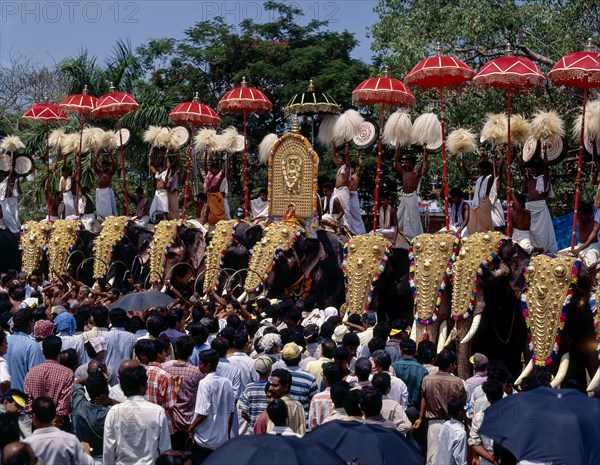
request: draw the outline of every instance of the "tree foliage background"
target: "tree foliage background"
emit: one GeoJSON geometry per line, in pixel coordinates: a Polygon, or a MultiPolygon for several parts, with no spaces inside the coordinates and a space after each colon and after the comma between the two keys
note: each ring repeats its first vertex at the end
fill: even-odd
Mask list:
{"type": "MultiPolygon", "coordinates": [[[[142,185],[152,195],[153,185],[147,171],[148,146],[142,142],[143,131],[150,125],[167,125],[169,113],[177,103],[190,100],[197,91],[201,101],[214,108],[225,92],[246,77],[249,84],[262,90],[273,103],[273,112],[265,116],[251,115],[248,119],[251,188],[258,188],[266,185],[266,168],[257,163],[256,148],[263,136],[272,131],[280,135],[290,127],[290,120],[283,117],[283,109],[293,94],[305,91],[311,78],[319,89],[330,93],[345,110],[351,106],[351,91],[363,80],[378,73],[383,64],[389,65],[392,76],[402,79],[418,61],[433,54],[437,40],[441,43],[444,53],[457,56],[476,70],[487,60],[501,55],[508,41],[517,52],[532,59],[547,73],[556,60],[566,53],[582,49],[589,36],[598,45],[600,34],[600,3],[581,0],[534,0],[526,2],[506,0],[460,0],[449,2],[442,0],[379,0],[375,8],[380,18],[371,30],[375,55],[371,64],[350,57],[358,42],[351,31],[329,32],[327,23],[313,20],[301,26],[302,10],[283,2],[267,1],[264,7],[273,13],[269,22],[260,24],[246,19],[236,31],[221,18],[198,22],[184,31],[183,38],[154,38],[135,50],[128,41],[117,40],[111,55],[102,61],[83,50],[76,56],[64,58],[54,69],[38,67],[26,57],[14,56],[0,68],[0,136],[16,133],[22,136],[40,171],[27,183],[21,209],[23,216],[43,217],[45,173],[41,157],[44,147],[44,126],[25,122],[19,118],[30,104],[41,100],[44,93],[58,103],[67,95],[80,92],[86,83],[92,95],[107,93],[111,81],[120,90],[133,93],[141,108],[123,118],[122,125],[132,130],[133,137],[126,149],[129,186],[142,185]]],[[[503,112],[506,108],[506,96],[501,92],[480,88],[468,87],[447,95],[446,116],[448,132],[458,126],[480,131],[487,112],[503,112]]],[[[569,130],[582,102],[581,90],[560,88],[548,83],[534,92],[513,97],[513,112],[529,117],[538,109],[555,109],[563,116],[569,130]]],[[[557,200],[554,205],[555,215],[571,209],[574,174],[570,165],[553,168],[557,200]]],[[[365,168],[361,190],[365,211],[371,210],[376,164],[376,151],[364,152],[365,168]]],[[[416,90],[417,107],[410,112],[414,118],[424,111],[438,111],[437,96],[416,90]]],[[[241,204],[241,156],[236,156],[230,203],[233,209],[241,204]]],[[[392,153],[385,151],[382,182],[387,190],[397,193],[397,184],[392,168],[392,153]]],[[[437,190],[441,182],[441,164],[439,154],[432,157],[432,175],[424,180],[423,190],[437,190]]],[[[321,158],[320,180],[333,180],[335,173],[329,155],[323,147],[315,147],[321,158]]],[[[450,184],[466,186],[454,161],[450,161],[450,184]]],[[[85,156],[83,183],[93,189],[95,180],[85,156]]],[[[222,128],[232,124],[241,132],[242,118],[223,115],[222,128]]],[[[88,124],[114,129],[115,121],[88,121],[88,124]]],[[[122,209],[121,179],[116,178],[114,185],[122,209]]],[[[78,122],[74,119],[66,125],[70,131],[78,131],[78,122]]],[[[306,135],[310,134],[310,121],[305,121],[301,130],[306,135]]],[[[584,199],[591,199],[593,189],[587,186],[584,199]]],[[[589,162],[585,172],[585,181],[590,180],[589,162]]],[[[377,111],[364,115],[378,119],[377,111]]],[[[473,155],[468,161],[474,165],[477,161],[473,155]]],[[[352,152],[353,165],[357,154],[352,152]]]]}

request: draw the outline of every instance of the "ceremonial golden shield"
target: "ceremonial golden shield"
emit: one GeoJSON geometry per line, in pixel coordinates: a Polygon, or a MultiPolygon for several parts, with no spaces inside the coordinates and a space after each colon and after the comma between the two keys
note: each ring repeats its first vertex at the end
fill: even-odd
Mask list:
{"type": "Polygon", "coordinates": [[[211,240],[206,250],[206,256],[205,267],[206,271],[204,279],[203,288],[204,294],[211,289],[216,290],[218,286],[221,272],[216,270],[221,268],[221,260],[228,247],[233,243],[233,236],[236,225],[241,222],[238,220],[223,220],[218,222],[212,234],[211,240]]]}
{"type": "Polygon", "coordinates": [[[122,216],[110,216],[105,219],[102,224],[102,230],[95,240],[94,245],[94,264],[93,275],[94,279],[101,278],[106,272],[111,261],[113,249],[122,239],[125,233],[125,229],[130,217],[122,216]]]}

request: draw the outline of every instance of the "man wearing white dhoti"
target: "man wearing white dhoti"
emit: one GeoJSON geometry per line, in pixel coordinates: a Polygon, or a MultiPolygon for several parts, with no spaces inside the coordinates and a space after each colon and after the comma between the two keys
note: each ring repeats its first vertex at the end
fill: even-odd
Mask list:
{"type": "Polygon", "coordinates": [[[89,194],[88,188],[84,187],[80,189],[81,195],[79,199],[78,207],[80,216],[81,223],[87,231],[94,232],[98,232],[100,229],[100,224],[97,222],[94,208],[94,204],[89,194]]]}
{"type": "Polygon", "coordinates": [[[345,215],[346,213],[341,203],[339,198],[334,196],[334,188],[332,183],[325,182],[322,187],[323,195],[320,200],[321,204],[321,216],[328,214],[332,215],[338,224],[339,225],[341,220],[345,215]]]}
{"type": "Polygon", "coordinates": [[[153,200],[149,212],[150,218],[154,220],[161,216],[167,216],[169,211],[169,201],[166,186],[167,172],[161,164],[153,166],[149,157],[148,165],[156,180],[156,188],[153,200]]]}
{"type": "Polygon", "coordinates": [[[349,190],[349,229],[352,234],[357,235],[365,234],[365,227],[361,213],[360,201],[358,193],[358,187],[360,183],[362,173],[363,163],[362,159],[359,155],[359,167],[357,171],[351,175],[349,190]]]}
{"type": "Polygon", "coordinates": [[[20,188],[19,182],[14,175],[13,168],[11,167],[9,172],[4,171],[0,171],[0,206],[2,209],[2,219],[6,227],[11,233],[16,234],[20,233],[21,224],[19,219],[18,210],[18,196],[20,188]]]}
{"type": "Polygon", "coordinates": [[[450,230],[457,232],[460,236],[465,231],[469,216],[469,205],[464,200],[464,194],[462,190],[458,188],[454,188],[449,192],[450,200],[449,214],[450,216],[449,222],[450,230]]]}
{"type": "Polygon", "coordinates": [[[512,229],[512,242],[517,244],[530,255],[535,251],[540,253],[541,249],[534,249],[534,248],[531,238],[531,212],[524,207],[525,203],[525,199],[523,195],[515,193],[512,187],[509,191],[512,201],[511,209],[512,229]]]}
{"type": "Polygon", "coordinates": [[[526,207],[531,213],[531,234],[534,247],[540,247],[544,253],[554,253],[558,250],[556,240],[552,219],[546,201],[547,198],[553,198],[554,196],[549,176],[547,155],[543,163],[538,163],[531,168],[528,174],[522,165],[520,166],[525,178],[523,192],[527,193],[528,199],[526,207]]]}
{"type": "Polygon", "coordinates": [[[113,155],[111,158],[111,162],[105,159],[101,162],[101,167],[98,167],[96,159],[92,156],[91,159],[92,167],[98,178],[98,187],[96,190],[96,213],[98,221],[102,221],[109,216],[117,216],[116,200],[112,186],[112,179],[118,167],[116,159],[113,155]]]}
{"type": "Polygon", "coordinates": [[[398,222],[399,231],[403,233],[409,240],[424,232],[419,208],[419,201],[418,192],[421,178],[428,172],[430,167],[427,150],[423,151],[423,162],[415,169],[415,156],[405,156],[401,164],[399,160],[399,146],[396,150],[394,162],[394,168],[401,175],[403,189],[400,204],[397,210],[398,222]]]}
{"type": "Polygon", "coordinates": [[[62,195],[62,199],[64,206],[64,214],[65,218],[70,216],[75,215],[75,197],[72,190],[72,173],[68,167],[64,166],[61,172],[61,176],[59,180],[59,190],[62,195]]]}
{"type": "Polygon", "coordinates": [[[352,175],[352,171],[350,163],[349,150],[347,143],[346,145],[344,159],[334,151],[332,154],[332,159],[334,163],[338,168],[335,185],[333,192],[333,198],[338,200],[344,212],[343,216],[336,217],[340,228],[345,228],[350,229],[350,182],[352,175]]]}

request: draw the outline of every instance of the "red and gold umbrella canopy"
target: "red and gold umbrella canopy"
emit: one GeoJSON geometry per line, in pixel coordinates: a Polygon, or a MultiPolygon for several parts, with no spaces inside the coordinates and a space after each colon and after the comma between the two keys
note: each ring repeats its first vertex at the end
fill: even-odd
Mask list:
{"type": "Polygon", "coordinates": [[[385,110],[385,106],[412,106],[415,102],[415,97],[405,84],[397,79],[389,77],[389,72],[386,66],[381,77],[376,77],[370,78],[364,81],[355,88],[352,93],[352,100],[354,105],[361,107],[371,107],[377,104],[381,104],[381,114],[378,143],[378,160],[376,177],[373,230],[377,230],[377,224],[379,209],[379,192],[381,176],[382,140],[382,133],[384,124],[385,110]]]}
{"type": "MultiPolygon", "coordinates": [[[[511,185],[511,132],[510,128],[511,106],[511,90],[528,89],[540,85],[544,82],[545,78],[535,63],[528,59],[523,57],[512,56],[512,51],[508,43],[505,56],[494,59],[485,64],[473,79],[475,83],[495,88],[506,89],[507,93],[508,130],[507,157],[507,205],[510,205],[510,195],[509,193],[511,185]]],[[[507,210],[507,235],[511,236],[511,212],[510,206],[507,210]]]]}
{"type": "Polygon", "coordinates": [[[588,89],[600,87],[600,53],[593,50],[592,40],[588,38],[588,42],[585,51],[570,53],[561,58],[548,74],[548,78],[554,83],[571,87],[583,88],[584,92],[584,96],[582,112],[582,121],[580,135],[580,143],[578,157],[578,167],[576,181],[574,213],[571,242],[571,249],[575,244],[575,237],[577,222],[577,214],[580,197],[581,173],[583,155],[585,115],[588,93],[588,89]]]}
{"type": "Polygon", "coordinates": [[[76,190],[75,213],[79,215],[79,187],[81,176],[81,161],[82,139],[85,120],[86,116],[90,115],[97,105],[97,98],[88,94],[88,89],[86,84],[81,94],[76,94],[68,96],[60,105],[61,108],[67,111],[77,114],[80,122],[80,142],[77,157],[77,180],[75,188],[76,190]]]}
{"type": "Polygon", "coordinates": [[[47,171],[46,189],[47,201],[47,210],[48,220],[50,219],[51,213],[51,194],[50,181],[49,154],[49,149],[48,138],[49,134],[48,127],[48,123],[56,121],[67,120],[68,118],[67,114],[55,103],[37,103],[28,109],[21,118],[45,122],[46,126],[46,142],[45,159],[47,171]]]}
{"type": "MultiPolygon", "coordinates": [[[[195,126],[220,126],[221,120],[213,109],[199,101],[198,93],[197,92],[192,101],[182,103],[176,106],[174,110],[169,114],[169,118],[173,121],[178,122],[184,122],[191,123],[192,141],[194,136],[195,126]]],[[[182,219],[185,220],[189,187],[189,182],[190,170],[192,158],[194,159],[194,174],[197,175],[196,161],[192,142],[189,146],[189,153],[186,177],[184,201],[182,219]]]]}
{"type": "Polygon", "coordinates": [[[446,228],[449,228],[449,211],[448,188],[447,159],[445,141],[445,123],[443,101],[443,89],[447,87],[457,87],[473,79],[475,72],[467,65],[460,60],[450,56],[442,55],[439,41],[436,48],[436,55],[422,60],[414,67],[404,79],[404,82],[408,85],[413,85],[425,89],[439,89],[439,94],[442,134],[443,181],[444,185],[446,228]]]}
{"type": "Polygon", "coordinates": [[[92,112],[93,116],[99,119],[103,119],[113,117],[117,118],[120,139],[120,145],[122,169],[124,192],[126,215],[129,216],[128,192],[127,190],[126,172],[124,151],[120,121],[120,117],[130,112],[138,109],[139,105],[135,99],[131,94],[124,92],[117,92],[112,82],[110,85],[109,93],[101,96],[98,99],[96,108],[92,112]]]}
{"type": "Polygon", "coordinates": [[[249,87],[244,76],[240,87],[234,88],[228,91],[219,102],[217,108],[221,113],[228,114],[243,114],[244,146],[244,213],[247,218],[249,205],[249,195],[247,182],[248,176],[248,167],[246,137],[246,118],[248,113],[256,113],[263,114],[272,111],[272,104],[268,98],[259,90],[253,87],[249,87]]]}

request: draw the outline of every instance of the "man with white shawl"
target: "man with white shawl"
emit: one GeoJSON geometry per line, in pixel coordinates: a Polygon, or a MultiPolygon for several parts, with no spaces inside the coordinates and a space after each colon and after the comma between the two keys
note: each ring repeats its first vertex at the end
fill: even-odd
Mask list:
{"type": "Polygon", "coordinates": [[[412,156],[404,156],[402,165],[399,160],[399,146],[395,152],[394,166],[395,170],[399,173],[402,178],[402,182],[403,190],[400,204],[397,210],[398,224],[398,228],[408,239],[412,239],[417,236],[423,233],[423,227],[419,207],[419,200],[418,193],[421,179],[429,170],[430,167],[427,150],[423,151],[423,161],[415,170],[415,158],[412,156]]]}
{"type": "Polygon", "coordinates": [[[98,221],[102,222],[107,216],[117,216],[116,200],[112,186],[112,179],[118,167],[115,156],[111,157],[111,161],[104,159],[101,163],[101,167],[98,167],[96,159],[92,156],[91,159],[92,163],[92,167],[98,178],[98,187],[96,190],[96,213],[98,221]]]}
{"type": "Polygon", "coordinates": [[[338,168],[335,185],[332,198],[338,200],[345,214],[339,217],[338,221],[340,228],[345,228],[350,229],[351,222],[350,217],[350,182],[352,175],[352,170],[350,164],[349,149],[346,143],[345,156],[343,159],[334,152],[332,154],[332,159],[338,168]]]}
{"type": "Polygon", "coordinates": [[[9,172],[4,171],[0,171],[0,207],[2,211],[2,219],[6,227],[11,233],[16,234],[20,233],[21,224],[19,219],[18,210],[18,195],[20,188],[18,179],[15,179],[12,166],[9,172]]]}
{"type": "Polygon", "coordinates": [[[149,157],[148,165],[156,181],[156,188],[153,200],[149,212],[150,218],[152,219],[156,218],[156,215],[167,215],[169,211],[169,205],[168,194],[166,188],[167,172],[160,163],[156,166],[153,166],[149,157]]]}
{"type": "Polygon", "coordinates": [[[348,217],[350,225],[349,226],[350,232],[355,235],[365,234],[366,230],[361,214],[360,200],[358,194],[358,188],[362,173],[363,161],[359,154],[359,169],[351,176],[349,188],[349,208],[348,217]]]}
{"type": "MultiPolygon", "coordinates": [[[[477,179],[473,196],[467,227],[469,235],[478,232],[484,232],[493,230],[492,209],[492,204],[490,198],[490,193],[495,182],[492,173],[493,168],[491,163],[486,160],[482,160],[478,165],[480,171],[480,175],[477,179]]],[[[463,158],[461,165],[467,179],[471,178],[463,158]]]]}
{"type": "Polygon", "coordinates": [[[547,198],[554,198],[554,193],[550,181],[547,156],[545,153],[543,165],[538,162],[530,169],[530,174],[526,172],[522,165],[520,166],[525,178],[523,191],[527,193],[528,200],[525,208],[531,212],[531,234],[534,247],[540,247],[546,253],[555,253],[558,249],[552,219],[546,201],[547,198]]]}
{"type": "Polygon", "coordinates": [[[388,195],[382,192],[380,195],[380,205],[378,215],[378,228],[376,232],[383,235],[387,239],[395,246],[396,244],[398,233],[398,222],[396,210],[390,203],[388,195]]]}
{"type": "MultiPolygon", "coordinates": [[[[582,259],[586,266],[591,267],[597,264],[600,259],[600,244],[599,240],[600,226],[599,222],[600,210],[594,216],[594,210],[592,204],[586,203],[580,205],[577,213],[579,240],[580,241],[576,246],[571,248],[570,251],[573,255],[582,259]]],[[[570,249],[564,249],[566,251],[570,249]]]]}
{"type": "Polygon", "coordinates": [[[269,215],[268,208],[268,193],[267,189],[261,188],[257,196],[250,201],[251,213],[253,219],[267,219],[269,215]]]}
{"type": "Polygon", "coordinates": [[[59,190],[62,194],[62,198],[64,205],[65,210],[64,213],[65,217],[67,217],[75,215],[75,197],[72,191],[72,174],[67,166],[63,166],[61,173],[61,176],[59,182],[59,190]]]}

